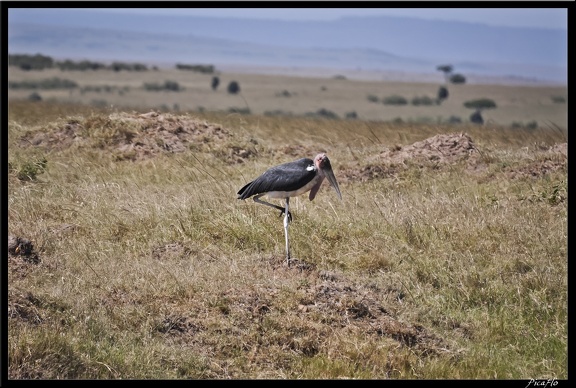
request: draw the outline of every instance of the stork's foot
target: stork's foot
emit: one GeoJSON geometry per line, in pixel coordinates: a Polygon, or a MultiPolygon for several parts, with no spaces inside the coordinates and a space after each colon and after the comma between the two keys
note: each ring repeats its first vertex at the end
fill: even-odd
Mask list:
{"type": "MultiPolygon", "coordinates": [[[[282,208],[280,213],[280,217],[282,217],[286,212],[285,208],[282,208]]],[[[291,222],[292,220],[292,216],[290,211],[288,211],[288,221],[291,222]]]]}

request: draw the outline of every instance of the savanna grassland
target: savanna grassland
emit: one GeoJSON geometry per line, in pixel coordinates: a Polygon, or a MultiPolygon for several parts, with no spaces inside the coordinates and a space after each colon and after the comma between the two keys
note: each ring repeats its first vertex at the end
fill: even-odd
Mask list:
{"type": "MultiPolygon", "coordinates": [[[[88,105],[93,96],[78,93],[71,102],[41,92],[43,101],[26,101],[27,92],[10,90],[8,116],[8,379],[567,379],[567,147],[566,104],[551,103],[550,96],[565,93],[565,88],[458,85],[440,106],[396,108],[368,101],[364,95],[411,94],[405,89],[354,90],[360,81],[336,79],[292,80],[284,86],[254,75],[237,76],[243,96],[210,90],[209,76],[188,74],[184,92],[136,92],[100,94],[107,104],[88,105]],[[236,191],[272,165],[318,154],[327,152],[342,192],[341,202],[326,182],[313,202],[305,195],[291,200],[290,246],[297,265],[285,266],[283,225],[279,212],[248,200],[236,200],[236,191]],[[484,125],[469,124],[463,99],[493,97],[499,107],[486,112],[484,125]],[[323,108],[337,113],[339,120],[295,115],[323,108]],[[436,118],[461,115],[464,123],[451,125],[436,118]],[[248,105],[252,114],[231,113],[228,108],[248,105]],[[389,120],[370,115],[371,110],[390,111],[389,120]],[[279,109],[294,115],[266,116],[262,112],[279,109]],[[192,78],[202,76],[204,91],[196,90],[192,78]],[[348,111],[356,111],[359,119],[342,119],[348,111]],[[509,125],[536,121],[538,126],[509,125]],[[288,89],[291,97],[274,95],[288,89]]],[[[94,72],[83,80],[87,84],[117,84],[119,74],[94,72]]],[[[439,85],[400,86],[420,94],[435,93],[439,85]]],[[[125,74],[127,84],[141,85],[135,74],[125,74]]]]}
{"type": "Polygon", "coordinates": [[[67,89],[10,89],[11,98],[25,99],[35,90],[44,101],[55,101],[87,104],[95,106],[140,109],[144,107],[167,111],[194,111],[247,112],[260,115],[285,115],[300,116],[314,114],[321,110],[327,111],[342,119],[353,112],[360,120],[379,121],[400,121],[418,123],[448,123],[453,118],[467,123],[474,110],[464,107],[463,102],[485,98],[493,100],[498,107],[481,112],[485,121],[493,124],[520,127],[535,123],[542,126],[553,124],[563,128],[567,128],[567,87],[559,85],[546,86],[487,84],[445,84],[450,96],[441,103],[414,105],[412,99],[423,99],[436,100],[439,87],[444,85],[443,76],[438,74],[438,83],[404,82],[394,82],[379,80],[346,79],[335,71],[322,78],[232,73],[217,73],[219,84],[215,91],[211,87],[211,81],[214,75],[174,69],[149,70],[144,72],[112,71],[63,71],[56,69],[47,69],[40,71],[24,71],[12,65],[9,69],[9,81],[16,83],[25,81],[34,82],[56,79],[74,81],[79,87],[67,89]],[[155,91],[145,90],[144,85],[163,85],[167,82],[177,83],[178,91],[167,90],[155,91]],[[399,95],[408,101],[406,105],[385,105],[383,99],[399,95]],[[234,80],[240,85],[240,93],[234,94],[227,93],[227,87],[234,80]]]}

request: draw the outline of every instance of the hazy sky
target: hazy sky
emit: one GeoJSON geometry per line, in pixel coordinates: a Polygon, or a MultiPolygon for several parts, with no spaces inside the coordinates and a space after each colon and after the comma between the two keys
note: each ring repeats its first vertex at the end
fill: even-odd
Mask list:
{"type": "Polygon", "coordinates": [[[373,16],[380,15],[401,16],[480,23],[499,26],[555,28],[567,29],[567,8],[561,8],[425,8],[284,8],[279,9],[269,8],[180,8],[176,9],[162,8],[126,8],[122,9],[98,9],[116,12],[189,15],[203,16],[291,20],[333,20],[343,16],[373,16]]]}

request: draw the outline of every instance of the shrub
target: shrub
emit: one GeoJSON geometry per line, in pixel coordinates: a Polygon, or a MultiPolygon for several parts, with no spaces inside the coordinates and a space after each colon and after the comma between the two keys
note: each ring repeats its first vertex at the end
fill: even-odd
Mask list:
{"type": "Polygon", "coordinates": [[[449,79],[451,83],[456,84],[463,84],[466,82],[466,78],[461,74],[457,74],[459,73],[451,75],[449,79]]]}
{"type": "Polygon", "coordinates": [[[206,74],[210,74],[214,73],[215,70],[214,65],[202,65],[198,64],[198,65],[176,64],[176,68],[180,70],[187,70],[201,73],[206,74]]]}
{"type": "Polygon", "coordinates": [[[240,92],[240,87],[237,81],[231,81],[228,85],[227,89],[228,93],[232,94],[236,94],[240,92]]]}
{"type": "Polygon", "coordinates": [[[555,103],[566,103],[566,98],[564,96],[554,95],[556,96],[551,96],[551,100],[555,103]]]}
{"type": "Polygon", "coordinates": [[[414,97],[411,101],[412,105],[416,106],[423,105],[434,105],[435,103],[435,101],[431,98],[427,96],[423,96],[421,97],[414,97]]]}
{"type": "Polygon", "coordinates": [[[12,55],[8,55],[8,66],[15,66],[19,67],[24,70],[42,70],[48,68],[52,68],[54,64],[54,60],[50,57],[39,54],[32,55],[22,54],[16,54],[12,55]]]}
{"type": "Polygon", "coordinates": [[[178,82],[174,81],[167,80],[163,83],[165,84],[151,83],[144,83],[143,87],[144,87],[145,90],[150,91],[174,91],[178,92],[183,90],[183,89],[179,84],[178,82]]]}
{"type": "Polygon", "coordinates": [[[288,112],[281,110],[274,110],[272,111],[266,111],[264,112],[264,116],[291,116],[293,115],[292,112],[288,112]]]}
{"type": "Polygon", "coordinates": [[[32,161],[27,161],[22,164],[18,170],[17,178],[22,181],[35,181],[37,176],[45,171],[47,166],[47,160],[44,158],[32,161]]]}
{"type": "Polygon", "coordinates": [[[35,81],[30,80],[17,82],[13,81],[9,82],[8,86],[12,89],[68,89],[77,88],[78,84],[74,81],[66,79],[61,79],[57,77],[53,77],[53,78],[35,81]]]}
{"type": "Polygon", "coordinates": [[[462,121],[463,120],[459,117],[453,115],[448,118],[448,123],[453,124],[461,123],[462,121]]]}
{"type": "Polygon", "coordinates": [[[397,95],[391,95],[393,96],[384,97],[383,100],[383,104],[388,105],[404,105],[408,104],[408,103],[407,99],[401,96],[397,95]]]}
{"type": "Polygon", "coordinates": [[[276,96],[279,97],[291,97],[292,95],[289,91],[285,90],[281,91],[283,92],[276,93],[276,96]]]}
{"type": "Polygon", "coordinates": [[[356,119],[358,118],[358,114],[354,111],[350,111],[352,112],[348,112],[345,114],[345,118],[348,119],[356,119]]]}
{"type": "Polygon", "coordinates": [[[28,100],[31,101],[41,101],[42,99],[42,98],[40,94],[36,92],[34,92],[28,96],[28,100]]]}
{"type": "Polygon", "coordinates": [[[324,108],[322,108],[314,112],[309,112],[305,114],[305,116],[316,117],[332,119],[339,119],[338,115],[331,111],[324,108]]]}
{"type": "Polygon", "coordinates": [[[106,65],[102,63],[84,60],[80,62],[75,62],[70,60],[66,60],[62,62],[57,62],[56,65],[61,71],[72,70],[84,71],[87,70],[95,70],[106,69],[106,65]]]}
{"type": "Polygon", "coordinates": [[[480,98],[482,99],[471,100],[464,102],[464,106],[467,108],[476,109],[478,110],[483,109],[490,109],[495,108],[497,107],[496,103],[492,100],[487,98],[480,98]]]}
{"type": "Polygon", "coordinates": [[[535,121],[531,121],[526,124],[526,128],[529,129],[536,129],[538,128],[538,124],[537,121],[533,120],[535,121]]]}
{"type": "Polygon", "coordinates": [[[148,70],[146,65],[137,63],[129,64],[130,63],[117,62],[113,62],[110,67],[111,70],[118,72],[123,70],[128,71],[146,71],[148,70]]]}
{"type": "Polygon", "coordinates": [[[250,114],[251,112],[249,108],[242,108],[232,107],[228,109],[228,112],[233,113],[246,114],[250,114]]]}
{"type": "Polygon", "coordinates": [[[367,97],[368,101],[373,103],[377,103],[379,100],[379,98],[377,96],[369,94],[367,97]]]}

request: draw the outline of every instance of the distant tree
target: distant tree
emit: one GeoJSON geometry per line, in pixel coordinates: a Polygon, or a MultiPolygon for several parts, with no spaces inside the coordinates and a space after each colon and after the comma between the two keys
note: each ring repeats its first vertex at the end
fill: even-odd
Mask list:
{"type": "Polygon", "coordinates": [[[444,72],[446,74],[451,73],[453,70],[453,66],[448,64],[446,65],[441,65],[437,66],[437,70],[444,72]]]}
{"type": "Polygon", "coordinates": [[[447,99],[449,95],[448,89],[446,87],[442,86],[441,86],[438,91],[437,96],[437,103],[440,104],[441,104],[443,100],[447,99]]]}
{"type": "Polygon", "coordinates": [[[466,78],[461,74],[459,74],[458,73],[450,76],[449,81],[454,84],[463,84],[466,82],[466,78]]]}
{"type": "Polygon", "coordinates": [[[219,77],[215,76],[212,78],[211,85],[211,89],[215,91],[218,87],[220,82],[219,77]]]}
{"type": "Polygon", "coordinates": [[[443,71],[446,82],[448,81],[451,74],[453,70],[453,66],[448,64],[444,64],[446,65],[441,65],[437,66],[437,71],[443,71]]]}
{"type": "Polygon", "coordinates": [[[475,111],[470,117],[470,122],[478,124],[483,124],[484,122],[481,112],[485,109],[493,109],[497,107],[496,103],[492,100],[487,98],[483,98],[479,99],[466,101],[463,105],[467,108],[471,109],[475,109],[475,111]]]}
{"type": "Polygon", "coordinates": [[[39,54],[31,55],[25,54],[16,54],[12,55],[8,55],[8,66],[15,66],[19,67],[24,70],[42,70],[48,68],[52,68],[54,64],[53,58],[39,54]]]}
{"type": "Polygon", "coordinates": [[[473,113],[471,114],[470,119],[471,122],[474,123],[482,125],[484,122],[483,118],[482,117],[480,108],[473,113]]]}
{"type": "Polygon", "coordinates": [[[227,89],[229,94],[236,94],[240,92],[240,87],[237,81],[231,81],[228,85],[227,89]]]}

